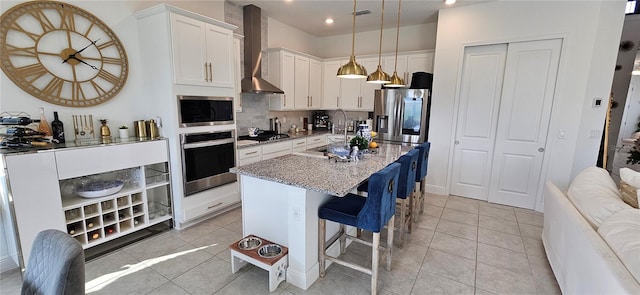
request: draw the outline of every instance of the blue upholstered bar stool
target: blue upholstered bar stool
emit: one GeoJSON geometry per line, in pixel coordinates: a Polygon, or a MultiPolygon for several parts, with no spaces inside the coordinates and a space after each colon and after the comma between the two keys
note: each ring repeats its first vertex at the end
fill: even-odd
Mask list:
{"type": "MultiPolygon", "coordinates": [[[[413,149],[394,162],[402,165],[399,173],[399,184],[397,196],[397,202],[400,207],[400,212],[401,220],[398,222],[399,234],[398,248],[402,248],[404,244],[404,239],[405,233],[411,233],[412,227],[411,221],[413,216],[414,196],[415,182],[418,165],[418,159],[420,152],[418,149],[413,149]]],[[[368,181],[367,181],[358,187],[358,192],[368,192],[368,181]]]]}
{"type": "Polygon", "coordinates": [[[380,231],[386,225],[390,228],[394,228],[396,195],[398,190],[400,163],[394,163],[369,176],[368,196],[364,197],[350,193],[343,197],[333,197],[318,209],[319,223],[318,237],[319,241],[319,259],[320,277],[324,277],[327,260],[371,275],[371,294],[376,294],[379,260],[387,257],[387,270],[391,271],[391,265],[393,242],[393,230],[388,231],[386,247],[380,247],[380,231]],[[341,254],[345,254],[346,238],[372,247],[371,269],[327,255],[324,251],[339,239],[341,254]],[[345,224],[373,232],[372,242],[368,242],[347,234],[345,224]],[[340,224],[340,230],[326,242],[326,219],[340,224]],[[380,258],[379,249],[384,251],[380,258]]]}
{"type": "Polygon", "coordinates": [[[427,174],[428,161],[430,146],[430,142],[424,142],[415,148],[419,150],[418,167],[415,180],[418,184],[419,191],[418,193],[416,189],[415,197],[413,198],[414,202],[413,206],[414,210],[413,215],[413,221],[416,222],[418,221],[418,209],[421,215],[424,211],[425,187],[425,178],[427,174]]]}

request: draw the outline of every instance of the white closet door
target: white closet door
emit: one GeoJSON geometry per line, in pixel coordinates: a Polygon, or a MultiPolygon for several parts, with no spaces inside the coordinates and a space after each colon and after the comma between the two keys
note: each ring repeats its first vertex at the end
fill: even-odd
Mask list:
{"type": "Polygon", "coordinates": [[[489,185],[492,159],[495,140],[495,136],[504,71],[507,48],[506,44],[466,47],[465,52],[458,113],[458,120],[456,128],[456,141],[454,152],[451,194],[484,200],[488,200],[489,185]]]}
{"type": "Polygon", "coordinates": [[[539,183],[552,105],[555,89],[562,40],[558,39],[549,40],[509,43],[505,71],[505,75],[498,121],[489,195],[489,201],[502,204],[533,209],[540,184],[539,183]]]}

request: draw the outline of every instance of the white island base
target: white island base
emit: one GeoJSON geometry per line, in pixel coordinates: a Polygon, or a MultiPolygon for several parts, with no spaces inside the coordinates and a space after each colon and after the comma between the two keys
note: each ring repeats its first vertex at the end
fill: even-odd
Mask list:
{"type": "MultiPolygon", "coordinates": [[[[244,175],[240,175],[242,198],[243,236],[253,234],[285,246],[289,248],[289,266],[286,273],[286,281],[295,286],[306,290],[319,278],[318,253],[318,207],[332,196],[324,193],[244,175]]],[[[337,223],[327,221],[327,238],[333,236],[339,228],[337,223]]],[[[337,256],[339,252],[339,243],[335,243],[328,251],[333,256],[337,256]]],[[[350,235],[355,233],[355,228],[349,228],[350,235]]]]}

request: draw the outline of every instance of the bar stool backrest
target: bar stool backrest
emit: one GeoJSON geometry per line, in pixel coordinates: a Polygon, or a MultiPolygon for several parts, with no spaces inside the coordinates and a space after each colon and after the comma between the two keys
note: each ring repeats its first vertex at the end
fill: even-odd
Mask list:
{"type": "Polygon", "coordinates": [[[399,179],[399,185],[397,197],[402,199],[406,198],[412,194],[415,187],[415,182],[416,174],[418,167],[418,157],[420,153],[418,149],[413,149],[406,154],[400,157],[396,162],[401,164],[399,179]]]}
{"type": "Polygon", "coordinates": [[[427,173],[428,160],[430,147],[430,142],[425,142],[416,147],[419,151],[418,166],[419,168],[416,174],[415,182],[420,182],[422,179],[426,177],[427,173]]]}
{"type": "Polygon", "coordinates": [[[399,175],[401,165],[398,163],[393,163],[370,176],[369,181],[368,194],[366,198],[366,202],[364,206],[357,216],[358,224],[356,227],[378,233],[395,213],[395,206],[398,189],[399,175]]]}

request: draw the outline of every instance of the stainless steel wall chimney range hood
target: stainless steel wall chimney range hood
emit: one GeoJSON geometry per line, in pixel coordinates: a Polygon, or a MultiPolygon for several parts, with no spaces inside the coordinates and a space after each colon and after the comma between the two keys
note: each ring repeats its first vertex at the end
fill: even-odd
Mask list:
{"type": "Polygon", "coordinates": [[[244,53],[245,61],[244,68],[245,78],[242,79],[241,83],[242,93],[284,94],[284,92],[277,87],[265,80],[261,76],[261,61],[262,57],[261,42],[261,9],[253,5],[247,5],[243,7],[243,21],[245,38],[244,53]]]}

